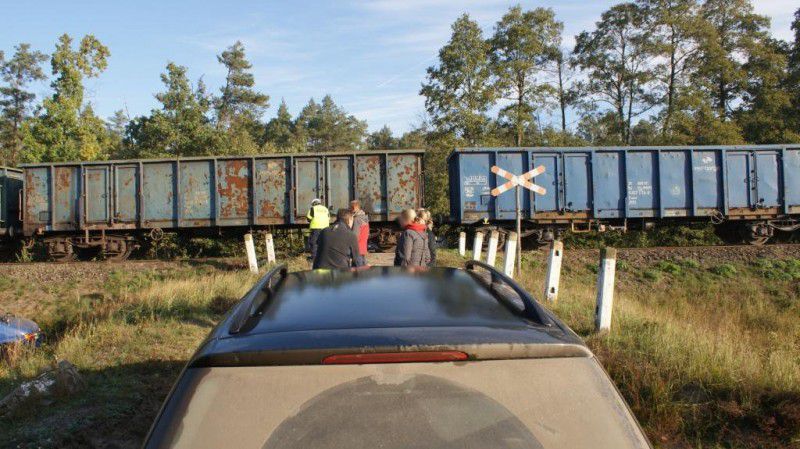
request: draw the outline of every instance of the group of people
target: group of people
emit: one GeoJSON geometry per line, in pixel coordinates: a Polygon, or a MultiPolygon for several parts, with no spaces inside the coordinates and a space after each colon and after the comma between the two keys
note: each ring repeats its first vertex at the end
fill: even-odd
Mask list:
{"type": "MultiPolygon", "coordinates": [[[[313,268],[344,269],[366,265],[366,256],[368,252],[369,219],[358,200],[351,201],[350,208],[343,208],[338,210],[335,223],[330,224],[330,212],[319,199],[314,199],[307,215],[309,221],[310,233],[308,243],[313,268]]],[[[402,231],[397,243],[394,265],[405,267],[429,267],[435,263],[436,253],[436,243],[430,211],[422,209],[405,209],[397,219],[402,231]]]]}

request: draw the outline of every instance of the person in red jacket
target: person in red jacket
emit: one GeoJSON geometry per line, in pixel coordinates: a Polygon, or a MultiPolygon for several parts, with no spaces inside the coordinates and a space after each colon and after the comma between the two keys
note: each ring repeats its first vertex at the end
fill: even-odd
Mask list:
{"type": "Polygon", "coordinates": [[[359,258],[360,266],[366,265],[366,256],[368,252],[369,224],[369,217],[361,207],[359,200],[354,200],[350,202],[350,207],[354,220],[352,229],[357,238],[359,251],[359,258]]]}

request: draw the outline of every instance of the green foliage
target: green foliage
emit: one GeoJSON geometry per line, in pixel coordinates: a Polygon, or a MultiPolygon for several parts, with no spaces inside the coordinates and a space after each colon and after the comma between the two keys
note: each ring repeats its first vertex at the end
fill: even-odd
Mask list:
{"type": "Polygon", "coordinates": [[[263,140],[265,144],[271,146],[275,152],[298,152],[305,149],[304,144],[296,138],[295,125],[287,106],[283,99],[279,106],[276,117],[270,120],[266,125],[263,140]]]}
{"type": "Polygon", "coordinates": [[[312,99],[301,111],[295,123],[295,134],[304,144],[306,149],[313,152],[330,151],[351,151],[364,149],[367,127],[366,122],[359,120],[355,117],[346,113],[342,108],[335,104],[330,95],[326,95],[319,104],[312,99]]]}
{"type": "Polygon", "coordinates": [[[452,25],[452,34],[448,43],[439,50],[438,64],[427,69],[427,77],[420,92],[426,98],[425,105],[435,127],[442,131],[452,133],[458,138],[462,138],[470,145],[475,145],[486,135],[490,119],[485,115],[495,100],[495,89],[490,81],[491,73],[488,57],[490,49],[489,45],[483,38],[480,26],[467,15],[463,14],[452,25]]]}
{"type": "Polygon", "coordinates": [[[719,265],[714,266],[709,269],[710,272],[718,276],[725,278],[731,278],[735,276],[738,272],[737,268],[733,265],[728,263],[724,263],[719,265]]]}
{"type": "Polygon", "coordinates": [[[644,10],[634,3],[623,3],[614,6],[602,14],[601,18],[593,32],[583,32],[577,36],[574,54],[574,64],[587,72],[587,80],[579,85],[582,92],[592,97],[590,106],[596,106],[598,102],[611,106],[609,115],[603,115],[609,120],[610,130],[619,136],[621,142],[631,144],[632,119],[650,110],[657,101],[650,87],[655,76],[648,61],[653,58],[649,31],[645,26],[647,17],[644,10]]]}
{"type": "Polygon", "coordinates": [[[371,150],[382,150],[395,149],[399,147],[399,140],[394,137],[390,128],[385,124],[381,129],[370,134],[367,138],[367,148],[371,150]]]}
{"type": "Polygon", "coordinates": [[[38,51],[32,51],[29,44],[23,43],[16,46],[14,56],[5,61],[4,53],[0,50],[0,77],[4,83],[0,88],[0,165],[16,165],[22,150],[23,139],[22,130],[23,123],[28,117],[35,94],[27,90],[29,83],[47,78],[40,64],[47,60],[47,56],[38,51]]]}
{"type": "Polygon", "coordinates": [[[193,156],[221,154],[223,143],[223,136],[212,125],[207,115],[210,109],[210,101],[205,91],[205,87],[200,81],[194,89],[187,76],[187,68],[170,62],[161,77],[166,90],[155,95],[163,107],[152,111],[150,116],[137,118],[131,121],[127,128],[125,143],[125,147],[129,152],[120,156],[128,158],[147,158],[193,156]]]}
{"type": "Polygon", "coordinates": [[[551,70],[561,54],[560,47],[563,24],[556,20],[554,12],[550,9],[540,8],[524,12],[520,6],[513,6],[496,25],[494,35],[490,40],[491,50],[491,70],[496,78],[495,85],[498,95],[513,102],[500,111],[500,116],[507,118],[516,131],[516,146],[522,146],[526,127],[532,124],[534,112],[550,107],[548,99],[556,93],[556,88],[550,84],[536,80],[547,70],[551,70]]]}
{"type": "Polygon", "coordinates": [[[55,94],[43,102],[43,114],[28,121],[23,127],[23,143],[27,151],[22,155],[25,162],[47,162],[103,159],[108,155],[111,139],[103,121],[94,114],[91,105],[84,104],[84,94],[83,79],[97,77],[106,67],[109,50],[92,35],[87,35],[82,38],[77,49],[73,49],[73,39],[65,33],[60,38],[51,59],[52,73],[56,78],[51,85],[55,94]]]}
{"type": "Polygon", "coordinates": [[[679,276],[683,273],[683,269],[679,264],[669,260],[663,260],[656,263],[656,268],[661,272],[675,276],[679,276]]]}
{"type": "Polygon", "coordinates": [[[753,263],[758,274],[766,279],[786,281],[800,281],[800,259],[794,259],[776,260],[759,258],[753,263]]]}

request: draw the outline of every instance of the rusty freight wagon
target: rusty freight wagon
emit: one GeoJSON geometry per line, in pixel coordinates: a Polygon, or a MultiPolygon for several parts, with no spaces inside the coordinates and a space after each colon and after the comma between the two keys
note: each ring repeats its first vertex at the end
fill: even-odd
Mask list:
{"type": "Polygon", "coordinates": [[[216,157],[37,164],[23,165],[25,187],[22,196],[22,232],[26,238],[43,240],[50,258],[68,261],[83,252],[100,251],[106,258],[121,259],[128,257],[140,239],[146,236],[156,237],[167,231],[194,233],[241,233],[256,229],[301,227],[307,224],[306,214],[313,198],[320,198],[332,211],[347,206],[352,199],[359,199],[370,218],[377,237],[391,235],[391,223],[404,208],[421,206],[423,192],[422,181],[423,152],[418,150],[216,157]]]}

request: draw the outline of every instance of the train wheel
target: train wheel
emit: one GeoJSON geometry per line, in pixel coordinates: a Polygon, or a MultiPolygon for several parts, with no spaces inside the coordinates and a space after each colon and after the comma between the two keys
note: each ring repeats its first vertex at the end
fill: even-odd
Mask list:
{"type": "Polygon", "coordinates": [[[55,262],[69,262],[76,259],[76,254],[71,241],[67,238],[58,238],[56,239],[51,239],[46,241],[46,252],[49,259],[55,262]]]}
{"type": "Polygon", "coordinates": [[[106,260],[113,261],[122,261],[127,260],[135,247],[135,243],[124,238],[116,237],[107,237],[106,245],[103,249],[103,255],[106,260]]]}
{"type": "Polygon", "coordinates": [[[773,229],[769,227],[766,223],[752,223],[741,227],[741,235],[744,242],[750,245],[759,246],[764,245],[773,235],[773,229]]]}

